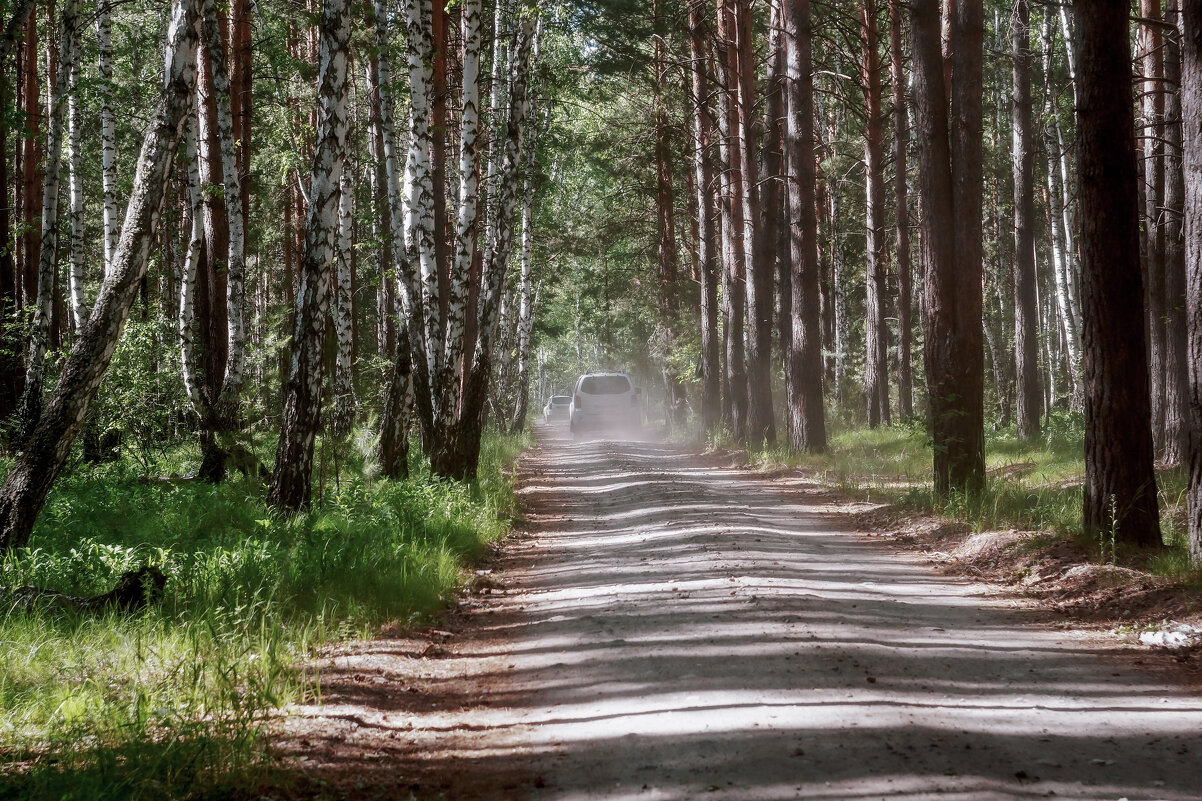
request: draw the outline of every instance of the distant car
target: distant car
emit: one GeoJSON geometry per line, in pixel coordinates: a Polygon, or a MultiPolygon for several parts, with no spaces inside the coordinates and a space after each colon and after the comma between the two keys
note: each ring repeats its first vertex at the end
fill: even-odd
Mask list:
{"type": "Polygon", "coordinates": [[[556,395],[550,397],[543,408],[543,418],[545,422],[550,422],[553,420],[565,420],[569,419],[572,400],[571,396],[561,395],[556,395]]]}
{"type": "Polygon", "coordinates": [[[575,386],[572,401],[569,426],[572,433],[578,437],[591,433],[638,433],[642,426],[641,392],[635,388],[627,375],[620,373],[591,373],[580,376],[575,386]]]}

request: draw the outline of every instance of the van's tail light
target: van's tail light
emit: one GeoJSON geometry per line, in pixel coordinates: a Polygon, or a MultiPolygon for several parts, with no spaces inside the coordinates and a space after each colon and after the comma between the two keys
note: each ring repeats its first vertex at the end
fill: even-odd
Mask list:
{"type": "Polygon", "coordinates": [[[580,409],[582,408],[582,399],[580,394],[576,394],[574,400],[575,408],[580,409]]]}
{"type": "Polygon", "coordinates": [[[639,397],[637,393],[633,393],[631,396],[632,405],[637,406],[639,401],[639,397]]]}

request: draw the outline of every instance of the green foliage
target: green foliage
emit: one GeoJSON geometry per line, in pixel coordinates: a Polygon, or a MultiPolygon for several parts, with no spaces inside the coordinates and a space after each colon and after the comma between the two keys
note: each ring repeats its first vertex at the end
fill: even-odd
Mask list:
{"type": "Polygon", "coordinates": [[[67,474],[56,488],[28,548],[0,562],[0,586],[34,585],[82,595],[107,591],[120,573],[148,562],[169,576],[163,601],[140,615],[82,616],[44,608],[0,610],[0,739],[10,764],[0,768],[0,798],[176,798],[217,791],[224,776],[263,769],[263,725],[274,708],[319,694],[320,677],[297,666],[324,643],[369,634],[387,622],[415,623],[437,612],[485,544],[505,536],[514,509],[508,468],[526,441],[489,435],[482,453],[480,480],[471,486],[438,480],[415,463],[413,479],[404,482],[372,481],[367,461],[353,454],[309,514],[291,519],[275,516],[262,504],[262,487],[244,479],[213,487],[199,482],[145,481],[126,463],[67,474]]]}
{"type": "MultiPolygon", "coordinates": [[[[987,487],[977,494],[955,493],[945,499],[935,495],[931,481],[932,446],[924,423],[919,417],[881,428],[843,427],[831,432],[829,453],[816,455],[791,454],[782,446],[755,454],[757,462],[798,465],[813,471],[819,479],[848,492],[922,512],[930,512],[966,521],[976,530],[1007,528],[1049,532],[1061,537],[1082,538],[1082,496],[1084,419],[1080,414],[1056,412],[1046,422],[1040,442],[1019,440],[1012,425],[994,430],[986,438],[987,487]]],[[[1184,517],[1187,474],[1183,468],[1160,471],[1158,478],[1164,551],[1149,558],[1148,569],[1177,577],[1197,575],[1188,564],[1184,517]]],[[[1117,551],[1108,533],[1103,540],[1081,543],[1103,561],[1115,561],[1117,551]]]]}
{"type": "Polygon", "coordinates": [[[174,321],[157,312],[140,319],[134,318],[129,320],[114,352],[112,361],[90,411],[91,423],[101,432],[117,429],[128,449],[148,469],[155,455],[163,456],[168,445],[178,440],[184,423],[193,417],[182,383],[179,350],[175,347],[178,337],[174,321]]]}

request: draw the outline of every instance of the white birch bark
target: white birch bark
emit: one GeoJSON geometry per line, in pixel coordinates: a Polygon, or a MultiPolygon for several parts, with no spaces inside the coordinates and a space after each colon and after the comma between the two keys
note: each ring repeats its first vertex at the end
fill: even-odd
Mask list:
{"type": "Polygon", "coordinates": [[[410,252],[416,256],[420,270],[424,348],[428,374],[436,382],[443,360],[439,314],[439,280],[434,237],[434,193],[431,157],[432,132],[429,123],[433,52],[431,29],[431,0],[405,0],[403,8],[407,27],[409,77],[410,81],[409,152],[406,168],[406,218],[405,229],[410,252]]]}
{"type": "Polygon", "coordinates": [[[168,185],[184,119],[191,102],[196,73],[196,43],[194,22],[198,13],[197,0],[174,0],[169,18],[164,81],[158,107],[148,127],[137,166],[120,242],[115,254],[113,271],[105,280],[87,324],[67,358],[60,379],[46,407],[0,489],[0,551],[25,545],[47,496],[70,451],[73,442],[106,371],[146,269],[148,253],[156,234],[161,212],[164,188],[168,185]]]}
{"type": "Polygon", "coordinates": [[[78,40],[77,29],[79,0],[69,0],[62,8],[59,31],[59,45],[56,77],[49,100],[41,223],[41,246],[38,265],[38,287],[26,371],[26,384],[20,410],[20,429],[16,439],[18,444],[23,442],[36,423],[42,407],[42,389],[45,357],[49,342],[52,314],[54,276],[57,264],[58,226],[61,156],[67,90],[78,40]]]}
{"type": "MultiPolygon", "coordinates": [[[[373,0],[376,28],[377,71],[379,84],[380,116],[385,166],[385,178],[392,239],[392,255],[396,268],[398,293],[400,300],[405,336],[397,338],[408,343],[404,370],[394,370],[395,379],[415,383],[411,391],[395,386],[390,391],[389,398],[398,402],[405,398],[415,398],[424,420],[432,417],[429,400],[429,373],[425,372],[427,363],[423,329],[422,292],[420,279],[406,248],[405,202],[402,187],[402,174],[404,166],[396,140],[395,119],[395,105],[392,92],[390,62],[388,58],[389,38],[389,16],[387,0],[373,0]]],[[[402,422],[385,419],[384,426],[400,426],[402,422]]],[[[393,408],[404,412],[405,407],[394,404],[393,408]]]]}
{"type": "Polygon", "coordinates": [[[195,289],[201,249],[204,243],[203,214],[203,204],[198,159],[196,114],[193,109],[187,116],[185,134],[186,183],[190,212],[190,230],[188,246],[180,279],[180,298],[178,320],[178,334],[182,377],[186,395],[195,413],[203,419],[207,417],[209,409],[204,400],[198,379],[199,369],[195,349],[195,289]]]}
{"type": "Polygon", "coordinates": [[[500,170],[503,149],[502,140],[507,110],[503,104],[508,91],[508,51],[506,45],[508,38],[506,24],[509,18],[506,0],[496,0],[494,14],[492,56],[490,83],[489,148],[484,190],[486,198],[486,238],[485,249],[490,250],[495,246],[491,239],[493,228],[492,222],[496,216],[497,181],[500,170]]]}
{"type": "Polygon", "coordinates": [[[460,135],[459,196],[455,248],[448,299],[447,330],[443,348],[442,368],[434,384],[437,389],[438,420],[449,421],[455,416],[459,393],[459,366],[462,355],[468,285],[476,240],[479,187],[477,160],[479,124],[479,75],[481,44],[481,0],[463,0],[461,22],[464,45],[462,64],[462,111],[460,135]]]}
{"type": "MultiPolygon", "coordinates": [[[[1078,104],[1077,64],[1069,16],[1068,4],[1059,4],[1059,20],[1064,43],[1074,104],[1075,109],[1078,104]]],[[[1049,8],[1046,13],[1055,13],[1049,8]]]]}
{"type": "MultiPolygon", "coordinates": [[[[1053,56],[1052,11],[1045,12],[1042,34],[1045,87],[1044,119],[1051,122],[1044,125],[1044,139],[1047,168],[1047,182],[1056,304],[1063,325],[1075,408],[1083,394],[1080,354],[1081,332],[1081,315],[1079,299],[1076,288],[1075,250],[1072,241],[1072,213],[1066,204],[1071,202],[1066,190],[1067,168],[1066,157],[1063,151],[1063,136],[1054,102],[1054,93],[1046,76],[1050,75],[1053,56]]],[[[1061,22],[1067,27],[1067,18],[1061,17],[1061,22]]]]}
{"type": "Polygon", "coordinates": [[[351,274],[352,224],[354,188],[349,172],[344,170],[340,183],[338,239],[335,255],[336,272],[334,322],[337,348],[332,386],[334,401],[333,431],[338,437],[349,434],[353,425],[355,402],[353,391],[352,357],[353,353],[352,287],[351,274]]]}
{"type": "Polygon", "coordinates": [[[502,166],[498,176],[496,200],[497,213],[490,223],[491,249],[485,254],[479,317],[477,352],[487,352],[491,349],[501,291],[507,269],[514,233],[513,218],[516,202],[523,143],[529,108],[527,89],[531,52],[537,24],[537,14],[527,14],[520,19],[510,72],[509,113],[503,145],[502,166]]]}
{"type": "MultiPolygon", "coordinates": [[[[515,432],[520,430],[524,424],[528,403],[530,346],[535,307],[535,294],[532,278],[532,231],[533,189],[528,175],[522,203],[522,231],[520,249],[520,273],[518,289],[518,309],[514,347],[515,369],[515,379],[514,383],[515,405],[511,428],[515,432]]],[[[528,158],[528,165],[534,160],[528,158]]]]}
{"type": "Polygon", "coordinates": [[[221,392],[217,404],[220,416],[229,420],[242,386],[245,360],[245,338],[244,305],[245,283],[243,209],[232,129],[232,117],[226,49],[221,41],[216,0],[204,0],[203,42],[208,52],[208,61],[214,88],[223,177],[223,196],[228,222],[227,280],[227,357],[221,392]]]}
{"type": "Polygon", "coordinates": [[[97,88],[100,104],[103,205],[103,231],[105,276],[111,271],[120,232],[116,193],[117,185],[115,130],[115,118],[112,102],[112,58],[111,25],[112,0],[99,0],[97,7],[97,34],[99,77],[97,88]]]}
{"type": "Polygon", "coordinates": [[[343,172],[348,128],[347,96],[348,58],[351,18],[348,0],[323,0],[319,57],[317,132],[312,168],[312,180],[293,339],[290,372],[286,386],[282,427],[268,497],[269,506],[295,511],[309,507],[313,449],[320,418],[324,371],[324,344],[329,322],[330,281],[338,222],[339,183],[343,172]]]}
{"type": "Polygon", "coordinates": [[[70,230],[70,250],[69,291],[74,329],[80,332],[87,316],[87,308],[83,286],[85,266],[84,241],[84,200],[83,196],[80,103],[78,92],[79,58],[72,63],[68,102],[68,151],[70,230]]]}

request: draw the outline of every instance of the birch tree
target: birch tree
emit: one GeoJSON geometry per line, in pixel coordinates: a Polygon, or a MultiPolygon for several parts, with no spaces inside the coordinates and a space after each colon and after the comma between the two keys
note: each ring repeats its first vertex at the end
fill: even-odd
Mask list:
{"type": "MultiPolygon", "coordinates": [[[[424,324],[422,285],[410,258],[406,243],[406,215],[402,178],[402,165],[395,137],[395,106],[391,88],[391,68],[388,56],[390,20],[386,0],[374,0],[375,37],[379,95],[381,140],[384,159],[391,251],[397,277],[397,293],[400,299],[405,330],[402,335],[398,331],[398,352],[391,379],[389,399],[412,398],[425,440],[432,439],[433,418],[424,324]],[[406,353],[400,354],[402,341],[407,344],[406,353]]],[[[383,464],[402,465],[402,461],[392,458],[391,454],[398,454],[402,444],[391,440],[394,434],[407,429],[408,405],[390,404],[386,407],[381,444],[383,464]],[[391,418],[392,413],[401,413],[405,420],[391,418]]]]}
{"type": "Polygon", "coordinates": [[[117,183],[115,118],[112,102],[113,81],[112,76],[112,51],[111,32],[112,0],[98,0],[96,15],[99,77],[97,88],[100,105],[103,206],[103,231],[105,276],[110,271],[120,232],[117,203],[117,183]]]}
{"type": "Polygon", "coordinates": [[[462,63],[462,106],[459,151],[459,203],[456,219],[456,232],[449,293],[446,334],[441,344],[444,351],[441,369],[436,382],[438,389],[436,418],[442,422],[441,438],[455,437],[453,426],[457,421],[462,356],[466,326],[467,298],[472,262],[476,251],[479,187],[478,153],[479,135],[479,85],[482,30],[480,0],[466,0],[462,5],[461,24],[464,45],[462,63]]]}
{"type": "Polygon", "coordinates": [[[323,0],[320,32],[317,135],[311,171],[310,209],[307,217],[289,375],[286,383],[282,426],[267,501],[273,507],[294,512],[308,507],[311,495],[310,480],[315,439],[319,425],[324,372],[323,353],[329,318],[330,275],[338,223],[339,182],[343,171],[348,124],[347,101],[348,45],[352,21],[348,0],[323,0]]]}
{"type": "Polygon", "coordinates": [[[478,334],[471,366],[464,385],[459,422],[457,458],[446,466],[445,475],[461,479],[474,478],[478,464],[484,407],[488,395],[498,308],[513,242],[513,221],[529,103],[527,92],[532,47],[537,27],[538,13],[525,13],[520,16],[515,37],[510,71],[508,103],[509,111],[503,144],[502,164],[497,183],[496,216],[491,220],[488,239],[493,245],[485,252],[477,327],[478,334]]]}
{"type": "MultiPolygon", "coordinates": [[[[409,150],[405,171],[405,230],[407,250],[416,256],[420,275],[421,300],[420,308],[427,372],[436,388],[443,360],[439,308],[439,276],[434,235],[434,191],[431,162],[432,136],[429,120],[430,86],[432,74],[433,46],[430,24],[431,0],[405,0],[403,7],[407,30],[410,97],[409,126],[409,150]]],[[[434,422],[437,428],[445,424],[440,416],[442,409],[435,405],[434,422]]]]}
{"type": "Polygon", "coordinates": [[[158,105],[144,138],[112,271],[95,302],[87,324],[67,358],[58,384],[0,489],[0,550],[10,550],[26,544],[45,499],[63,466],[107,368],[146,269],[149,250],[157,232],[164,190],[168,183],[195,86],[198,0],[174,0],[170,11],[165,60],[165,74],[158,105]]]}
{"type": "Polygon", "coordinates": [[[335,262],[336,270],[334,316],[336,352],[332,389],[334,408],[331,429],[335,436],[343,437],[349,434],[354,424],[355,405],[352,364],[353,348],[353,316],[351,262],[352,238],[352,218],[354,211],[354,188],[349,171],[344,169],[340,182],[337,244],[335,250],[335,262]]]}
{"type": "Polygon", "coordinates": [[[68,154],[70,242],[69,292],[73,325],[76,331],[80,330],[87,315],[87,310],[83,285],[85,268],[84,237],[83,159],[82,154],[80,101],[78,85],[79,59],[75,58],[71,67],[71,75],[68,90],[68,154]]]}

